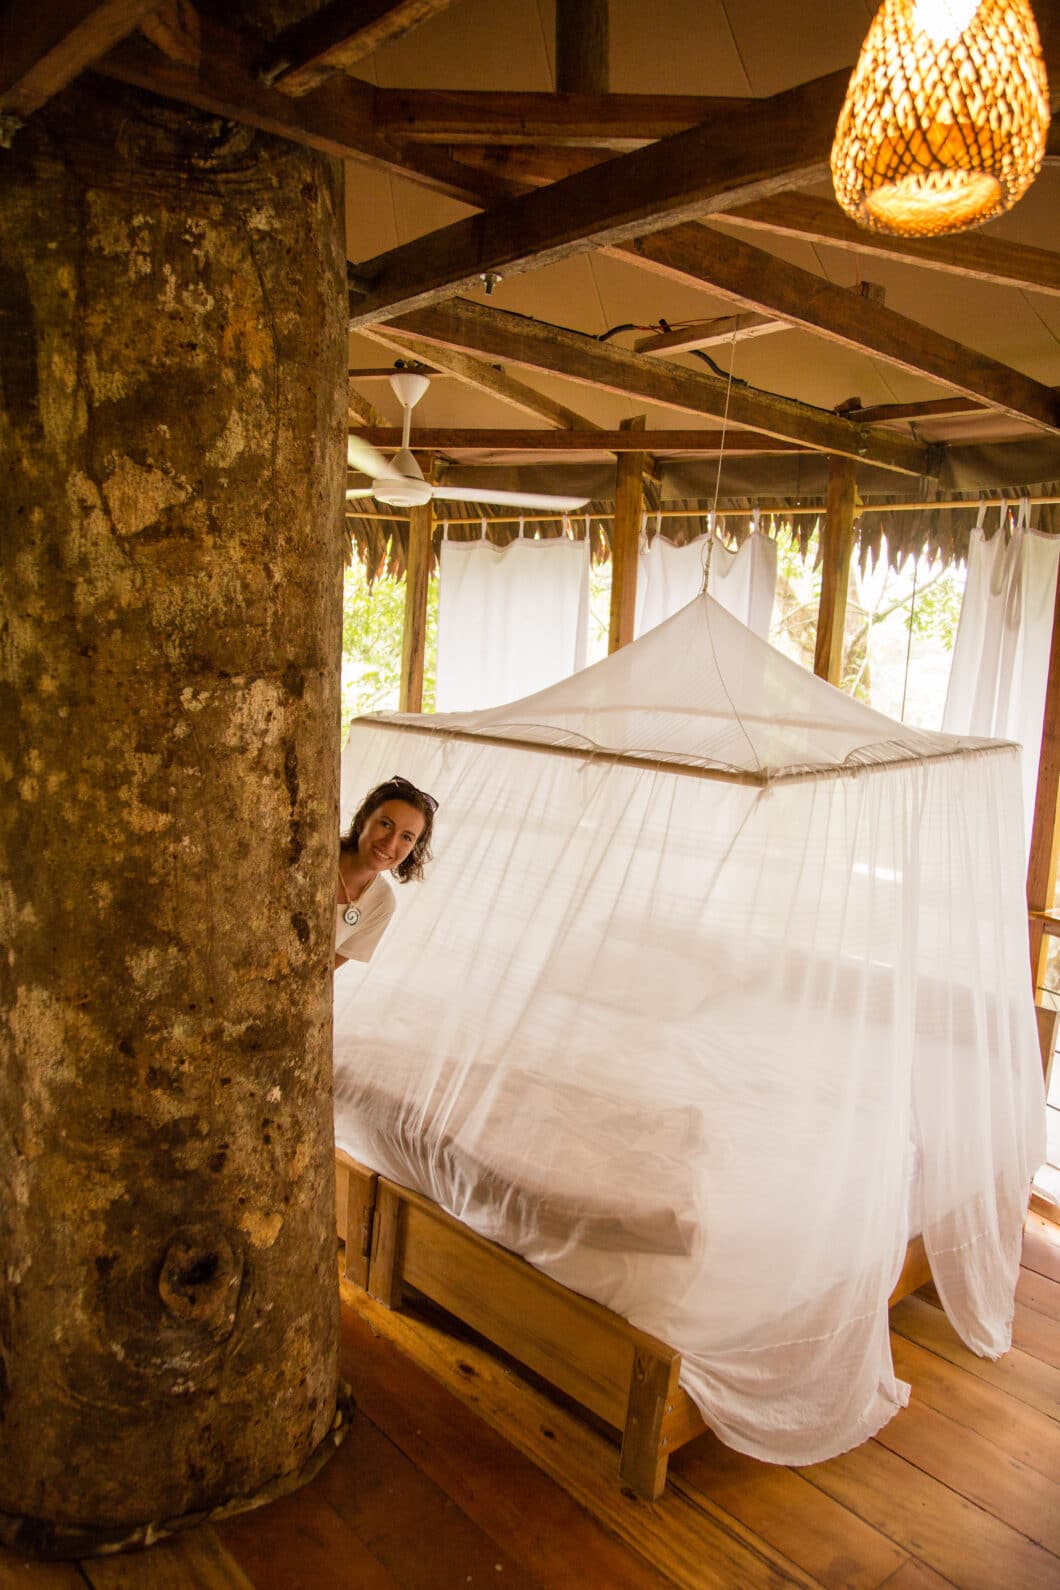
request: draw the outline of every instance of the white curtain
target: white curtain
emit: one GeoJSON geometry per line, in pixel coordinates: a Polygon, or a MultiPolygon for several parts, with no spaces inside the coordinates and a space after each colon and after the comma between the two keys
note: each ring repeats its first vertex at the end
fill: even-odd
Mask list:
{"type": "MultiPolygon", "coordinates": [[[[776,586],[777,564],[776,542],[756,531],[735,551],[715,535],[710,562],[709,593],[730,613],[764,639],[768,639],[776,586]]],[[[634,635],[640,636],[677,612],[702,591],[710,533],[677,547],[657,532],[650,542],[642,535],[638,566],[634,635]]]]}
{"type": "Polygon", "coordinates": [[[922,1231],[943,1307],[968,1346],[994,1357],[1008,1345],[1029,1179],[1044,1155],[1044,1099],[1027,959],[1022,845],[1010,809],[1020,801],[1016,750],[902,726],[826,685],[702,597],[631,645],[532,698],[488,711],[404,720],[398,713],[354,721],[343,763],[343,810],[397,768],[441,801],[426,879],[400,890],[402,913],[351,997],[343,991],[335,1013],[336,1142],[356,1159],[430,1196],[463,1221],[682,1351],[682,1380],[714,1431],[740,1450],[784,1464],[821,1461],[872,1435],[903,1401],[889,1350],[887,1303],[910,1234],[922,1231]]]}
{"type": "Polygon", "coordinates": [[[1008,541],[1003,533],[1007,507],[1000,508],[1001,525],[989,541],[985,537],[983,509],[970,540],[967,581],[954,649],[943,723],[945,732],[988,736],[1017,741],[1022,747],[1022,810],[1026,847],[1030,842],[1050,653],[1060,538],[1034,532],[1029,525],[1028,503],[1020,502],[1016,526],[1008,541]]]}
{"type": "Polygon", "coordinates": [[[469,542],[442,541],[440,559],[436,710],[477,710],[528,695],[560,680],[585,665],[588,617],[589,540],[571,541],[565,537],[536,540],[521,536],[502,549],[483,538],[469,542]]]}

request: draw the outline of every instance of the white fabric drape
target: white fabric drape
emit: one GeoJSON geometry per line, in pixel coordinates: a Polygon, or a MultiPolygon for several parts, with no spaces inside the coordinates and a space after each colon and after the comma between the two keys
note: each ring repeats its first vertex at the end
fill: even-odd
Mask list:
{"type": "Polygon", "coordinates": [[[1021,502],[1016,527],[1007,542],[1003,530],[1006,508],[1001,506],[1001,528],[987,541],[981,512],[970,539],[967,581],[953,654],[943,725],[948,733],[994,736],[1017,741],[1022,746],[1022,811],[1026,846],[1030,844],[1052,631],[1060,538],[1031,531],[1027,502],[1021,502]]]}
{"type": "Polygon", "coordinates": [[[631,645],[538,696],[488,711],[432,719],[383,714],[353,723],[343,765],[343,810],[397,768],[441,800],[426,880],[399,890],[401,914],[355,991],[336,991],[336,1142],[358,1160],[428,1195],[467,1224],[681,1350],[683,1383],[716,1433],[743,1452],[782,1463],[819,1462],[874,1434],[904,1400],[891,1360],[886,1306],[909,1236],[922,1231],[943,1306],[966,1344],[994,1357],[1008,1346],[1028,1183],[1044,1152],[1044,1100],[1027,958],[1016,748],[910,729],[831,689],[702,597],[631,645]]]}
{"type": "Polygon", "coordinates": [[[535,540],[521,536],[502,549],[484,539],[468,542],[442,541],[440,560],[436,702],[439,711],[480,709],[535,692],[585,666],[588,618],[589,542],[555,538],[535,540]]]}
{"type": "MultiPolygon", "coordinates": [[[[775,594],[777,571],[777,548],[774,540],[756,531],[735,551],[715,535],[710,562],[710,594],[728,611],[763,639],[768,639],[775,594]]],[[[676,546],[657,533],[648,544],[644,537],[639,551],[635,616],[635,636],[641,636],[691,602],[702,589],[710,536],[704,535],[682,546],[676,546]]]]}

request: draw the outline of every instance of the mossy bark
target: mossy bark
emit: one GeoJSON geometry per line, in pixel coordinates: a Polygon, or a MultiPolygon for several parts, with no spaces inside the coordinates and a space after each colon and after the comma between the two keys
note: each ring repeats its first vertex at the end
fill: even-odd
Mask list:
{"type": "Polygon", "coordinates": [[[26,1549],[81,1551],[255,1495],[297,1473],[325,1443],[336,1412],[337,1336],[330,1074],[346,347],[341,169],[321,156],[87,77],[33,118],[0,159],[0,1011],[0,1536],[26,1549]]]}

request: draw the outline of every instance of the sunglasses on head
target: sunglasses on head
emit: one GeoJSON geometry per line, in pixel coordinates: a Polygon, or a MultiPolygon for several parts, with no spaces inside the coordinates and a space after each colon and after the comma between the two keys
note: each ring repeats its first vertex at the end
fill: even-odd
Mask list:
{"type": "Polygon", "coordinates": [[[420,789],[407,779],[400,775],[393,775],[387,782],[391,785],[410,791],[418,796],[427,803],[432,813],[438,811],[438,801],[430,794],[420,789]]]}

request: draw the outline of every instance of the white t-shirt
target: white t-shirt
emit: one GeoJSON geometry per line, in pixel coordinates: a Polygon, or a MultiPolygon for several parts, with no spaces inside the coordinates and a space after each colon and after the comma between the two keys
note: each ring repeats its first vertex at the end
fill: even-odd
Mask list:
{"type": "Polygon", "coordinates": [[[383,874],[377,874],[355,903],[361,917],[353,927],[345,923],[344,916],[347,906],[341,902],[336,904],[336,923],[335,952],[344,958],[365,962],[369,961],[396,908],[396,902],[393,887],[383,874]]]}

